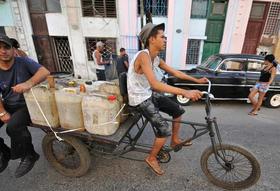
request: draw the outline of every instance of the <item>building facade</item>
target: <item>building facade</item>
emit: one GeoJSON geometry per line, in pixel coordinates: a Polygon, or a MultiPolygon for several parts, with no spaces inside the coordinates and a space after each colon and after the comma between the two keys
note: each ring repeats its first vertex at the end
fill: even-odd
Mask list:
{"type": "Polygon", "coordinates": [[[212,54],[221,53],[239,53],[262,54],[274,53],[280,61],[280,42],[279,38],[280,20],[280,0],[194,0],[190,1],[180,0],[76,0],[0,0],[0,32],[5,33],[9,36],[18,39],[23,50],[28,52],[29,56],[38,61],[52,71],[61,71],[74,72],[76,76],[91,79],[96,79],[95,70],[91,55],[95,47],[96,42],[102,40],[105,44],[104,59],[109,59],[118,54],[119,48],[125,47],[130,59],[142,47],[137,36],[141,28],[146,22],[165,23],[166,27],[167,44],[166,49],[160,56],[171,66],[178,69],[189,69],[200,63],[212,54]]]}

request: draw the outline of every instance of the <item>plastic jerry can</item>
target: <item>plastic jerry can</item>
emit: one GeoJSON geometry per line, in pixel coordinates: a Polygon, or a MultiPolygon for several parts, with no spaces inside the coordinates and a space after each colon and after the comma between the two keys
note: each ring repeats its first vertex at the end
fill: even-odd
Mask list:
{"type": "Polygon", "coordinates": [[[97,94],[95,95],[88,95],[83,97],[82,104],[82,110],[83,112],[85,129],[90,133],[92,134],[103,135],[111,135],[115,133],[118,128],[120,124],[120,115],[117,116],[118,113],[120,109],[120,104],[118,100],[117,101],[116,96],[109,95],[109,96],[105,94],[97,94]]]}
{"type": "Polygon", "coordinates": [[[81,105],[83,94],[79,94],[79,91],[74,88],[66,88],[59,90],[55,91],[55,97],[59,116],[60,124],[62,128],[69,129],[77,129],[82,128],[79,130],[84,130],[84,125],[82,111],[82,107],[81,105]]]}
{"type": "MultiPolygon", "coordinates": [[[[54,89],[50,89],[46,87],[48,86],[39,85],[34,87],[33,86],[32,90],[42,110],[48,121],[53,128],[59,127],[59,117],[57,108],[55,100],[55,96],[54,89]]],[[[33,95],[32,94],[31,90],[29,91],[24,93],[24,95],[27,106],[31,119],[32,123],[45,126],[48,126],[37,104],[33,95]]]]}

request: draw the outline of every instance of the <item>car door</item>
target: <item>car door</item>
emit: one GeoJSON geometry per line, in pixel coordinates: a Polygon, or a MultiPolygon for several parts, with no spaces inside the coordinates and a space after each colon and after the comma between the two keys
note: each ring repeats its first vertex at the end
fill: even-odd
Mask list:
{"type": "Polygon", "coordinates": [[[256,81],[258,81],[260,76],[260,72],[263,66],[263,62],[262,60],[252,59],[248,59],[247,63],[246,80],[246,90],[248,94],[251,88],[256,84],[256,81]]]}
{"type": "Polygon", "coordinates": [[[225,59],[219,66],[217,71],[216,72],[216,76],[214,80],[215,94],[214,94],[216,98],[224,98],[222,99],[231,98],[243,98],[244,96],[244,88],[246,84],[245,69],[245,60],[243,59],[225,59]]]}

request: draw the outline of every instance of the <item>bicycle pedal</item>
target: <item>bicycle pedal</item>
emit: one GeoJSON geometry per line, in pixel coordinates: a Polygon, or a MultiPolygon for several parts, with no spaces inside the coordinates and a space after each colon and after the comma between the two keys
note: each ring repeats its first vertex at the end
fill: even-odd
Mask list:
{"type": "Polygon", "coordinates": [[[173,148],[174,152],[177,152],[181,150],[182,148],[182,146],[178,145],[173,148]]]}

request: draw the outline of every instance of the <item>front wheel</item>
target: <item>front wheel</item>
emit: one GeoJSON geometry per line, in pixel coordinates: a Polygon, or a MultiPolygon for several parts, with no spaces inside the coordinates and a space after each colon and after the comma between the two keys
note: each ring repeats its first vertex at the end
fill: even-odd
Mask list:
{"type": "Polygon", "coordinates": [[[247,188],[255,184],[259,180],[261,172],[260,166],[257,160],[251,153],[244,149],[238,146],[222,144],[221,146],[219,145],[216,146],[217,153],[217,157],[220,162],[220,164],[215,157],[216,156],[212,146],[207,148],[203,153],[201,157],[201,166],[202,170],[209,180],[211,182],[215,185],[229,190],[238,190],[247,188]]]}

